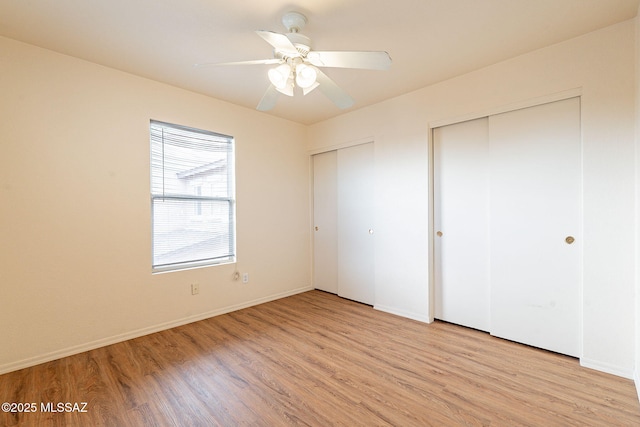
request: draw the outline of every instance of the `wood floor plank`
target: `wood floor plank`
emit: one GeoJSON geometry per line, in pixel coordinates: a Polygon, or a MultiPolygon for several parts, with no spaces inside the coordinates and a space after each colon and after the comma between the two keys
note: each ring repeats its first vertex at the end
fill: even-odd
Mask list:
{"type": "Polygon", "coordinates": [[[376,311],[370,307],[318,291],[312,291],[32,367],[0,376],[0,401],[38,404],[38,411],[31,413],[0,413],[0,426],[279,426],[291,425],[332,426],[640,426],[640,404],[632,381],[580,367],[576,359],[496,338],[478,331],[440,322],[426,324],[376,311]],[[41,403],[87,402],[87,412],[41,412],[41,403]]]}

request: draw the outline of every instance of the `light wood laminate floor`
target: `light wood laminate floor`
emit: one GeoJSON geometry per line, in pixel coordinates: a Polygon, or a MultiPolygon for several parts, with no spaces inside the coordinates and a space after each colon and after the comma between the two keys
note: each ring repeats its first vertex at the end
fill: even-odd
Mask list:
{"type": "Polygon", "coordinates": [[[32,367],[0,376],[0,402],[36,403],[37,411],[30,413],[0,413],[1,426],[241,426],[270,426],[293,425],[332,426],[640,426],[640,404],[632,381],[580,367],[576,359],[498,339],[485,333],[441,322],[426,324],[398,317],[319,291],[312,291],[32,367]],[[45,412],[41,409],[57,408],[56,403],[76,403],[87,412],[45,412]]]}

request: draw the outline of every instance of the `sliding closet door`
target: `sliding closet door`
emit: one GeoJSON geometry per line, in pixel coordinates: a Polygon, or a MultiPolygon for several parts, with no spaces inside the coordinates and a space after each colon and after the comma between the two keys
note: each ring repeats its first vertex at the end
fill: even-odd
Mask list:
{"type": "Polygon", "coordinates": [[[337,235],[337,151],[330,151],[313,156],[314,194],[314,272],[314,288],[338,294],[338,258],[337,235]]]}
{"type": "Polygon", "coordinates": [[[566,100],[496,115],[489,118],[491,189],[490,195],[491,297],[491,333],[497,336],[569,355],[579,356],[581,345],[580,306],[581,218],[580,98],[566,100]]]}
{"type": "Polygon", "coordinates": [[[483,118],[434,129],[434,224],[436,232],[435,243],[435,318],[489,332],[490,308],[489,265],[489,169],[488,118],[483,118]]]}
{"type": "Polygon", "coordinates": [[[343,297],[372,305],[374,301],[374,262],[373,227],[374,197],[374,159],[373,142],[337,150],[338,180],[338,294],[343,297]]]}

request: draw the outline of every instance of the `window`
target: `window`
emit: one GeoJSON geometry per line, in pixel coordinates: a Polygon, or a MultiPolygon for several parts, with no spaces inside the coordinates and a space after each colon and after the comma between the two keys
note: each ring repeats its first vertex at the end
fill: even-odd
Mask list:
{"type": "Polygon", "coordinates": [[[150,129],[151,160],[152,258],[153,271],[163,271],[235,261],[235,202],[234,179],[234,142],[232,137],[211,132],[151,120],[150,129]]]}

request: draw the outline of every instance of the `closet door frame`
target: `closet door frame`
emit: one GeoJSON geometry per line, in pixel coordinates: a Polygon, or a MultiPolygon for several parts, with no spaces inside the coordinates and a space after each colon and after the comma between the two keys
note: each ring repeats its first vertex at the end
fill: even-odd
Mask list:
{"type": "Polygon", "coordinates": [[[581,88],[576,88],[548,95],[508,104],[468,114],[464,114],[429,122],[427,126],[429,181],[428,185],[429,193],[428,202],[429,200],[428,231],[428,245],[430,253],[428,261],[429,271],[429,312],[428,321],[432,323],[435,319],[436,287],[435,264],[436,235],[435,224],[435,188],[434,183],[435,179],[434,172],[434,130],[440,127],[477,119],[520,109],[532,107],[540,105],[582,96],[582,92],[581,88]]]}
{"type": "Polygon", "coordinates": [[[313,282],[315,275],[315,267],[314,262],[315,258],[314,247],[315,230],[314,217],[315,208],[314,203],[314,170],[313,168],[315,155],[348,148],[370,143],[374,144],[374,162],[375,160],[375,146],[373,137],[368,137],[316,149],[309,151],[309,184],[310,222],[310,231],[311,235],[310,244],[310,263],[312,267],[311,278],[312,286],[316,285],[313,282]]]}

